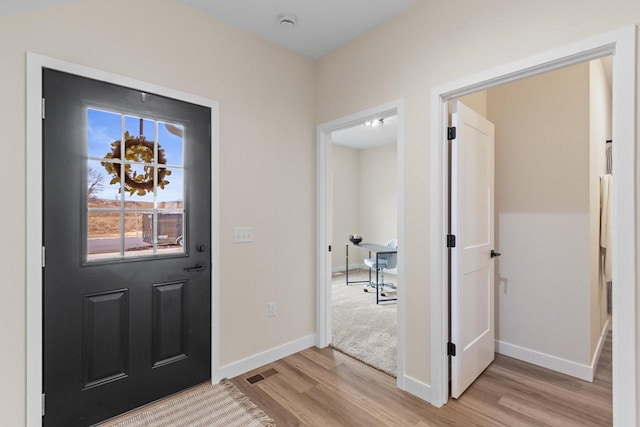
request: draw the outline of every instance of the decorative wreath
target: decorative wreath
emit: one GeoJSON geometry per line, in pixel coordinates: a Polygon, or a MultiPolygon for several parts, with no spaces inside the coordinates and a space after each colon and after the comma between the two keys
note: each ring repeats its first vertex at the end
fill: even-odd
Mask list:
{"type": "MultiPolygon", "coordinates": [[[[154,167],[150,166],[144,166],[144,174],[140,174],[136,171],[132,171],[132,164],[124,164],[124,189],[119,190],[128,192],[132,195],[144,196],[148,192],[153,192],[154,186],[154,167]]],[[[124,159],[133,162],[152,163],[154,155],[154,141],[147,141],[144,136],[133,138],[126,131],[124,144],[125,150],[124,159]]],[[[110,185],[121,183],[121,168],[119,163],[102,162],[101,164],[109,174],[113,175],[110,185]]],[[[121,159],[122,155],[121,140],[111,143],[112,151],[104,156],[108,159],[121,159]]],[[[171,175],[171,171],[166,168],[159,168],[158,173],[158,187],[163,188],[170,183],[164,177],[171,175]]],[[[158,143],[158,164],[166,164],[166,159],[164,151],[158,143]]]]}

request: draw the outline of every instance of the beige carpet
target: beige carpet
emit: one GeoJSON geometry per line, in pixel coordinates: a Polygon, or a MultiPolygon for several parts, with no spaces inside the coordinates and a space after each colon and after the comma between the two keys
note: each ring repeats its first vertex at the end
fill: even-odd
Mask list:
{"type": "Polygon", "coordinates": [[[202,386],[182,394],[151,405],[148,409],[132,414],[127,418],[122,418],[99,425],[101,427],[188,427],[222,426],[245,427],[271,427],[276,425],[272,419],[252,402],[229,380],[219,384],[202,386]]]}
{"type": "MultiPolygon", "coordinates": [[[[348,355],[395,377],[397,370],[397,306],[395,302],[376,305],[375,291],[367,293],[363,292],[363,284],[345,286],[345,275],[339,273],[332,276],[332,346],[338,350],[348,355]]],[[[349,274],[349,280],[368,280],[368,273],[354,271],[349,274]]],[[[385,275],[385,280],[396,284],[396,277],[392,275],[385,275]]],[[[397,295],[393,292],[389,297],[397,295]]]]}

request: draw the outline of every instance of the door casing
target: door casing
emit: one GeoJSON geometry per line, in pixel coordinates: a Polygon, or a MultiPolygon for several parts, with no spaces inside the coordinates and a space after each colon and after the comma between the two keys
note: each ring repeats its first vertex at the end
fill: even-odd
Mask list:
{"type": "MultiPolygon", "coordinates": [[[[316,234],[317,238],[316,301],[316,345],[320,348],[328,346],[331,341],[332,304],[331,295],[331,254],[328,250],[328,246],[333,246],[332,250],[341,247],[342,242],[332,242],[332,193],[331,132],[351,127],[379,117],[397,114],[398,120],[397,151],[397,221],[398,252],[403,255],[405,242],[404,225],[404,100],[400,99],[362,111],[317,126],[317,152],[316,156],[317,174],[316,190],[317,200],[317,213],[316,234]]],[[[397,387],[404,390],[405,385],[404,364],[404,333],[405,329],[404,316],[404,257],[399,255],[397,267],[398,294],[397,309],[397,387]]]]}
{"type": "Polygon", "coordinates": [[[211,108],[211,300],[211,382],[216,383],[222,379],[220,374],[219,283],[219,110],[219,102],[198,96],[72,63],[36,54],[27,52],[27,112],[26,191],[27,189],[26,220],[27,235],[26,240],[27,327],[26,353],[27,361],[26,424],[29,427],[42,425],[42,363],[43,359],[42,296],[42,240],[43,196],[42,175],[42,69],[47,68],[132,88],[211,108]]]}
{"type": "Polygon", "coordinates": [[[613,298],[613,418],[614,425],[630,425],[637,420],[637,322],[636,261],[637,257],[636,134],[636,26],[632,25],[569,45],[433,88],[431,95],[430,175],[431,179],[430,257],[431,363],[431,403],[439,408],[447,402],[449,377],[446,344],[448,340],[448,314],[449,300],[447,291],[448,275],[447,249],[443,243],[447,231],[448,203],[447,101],[469,94],[608,55],[613,55],[613,138],[616,142],[613,158],[613,167],[616,171],[616,185],[614,195],[613,251],[616,255],[613,261],[613,276],[616,282],[613,298]]]}

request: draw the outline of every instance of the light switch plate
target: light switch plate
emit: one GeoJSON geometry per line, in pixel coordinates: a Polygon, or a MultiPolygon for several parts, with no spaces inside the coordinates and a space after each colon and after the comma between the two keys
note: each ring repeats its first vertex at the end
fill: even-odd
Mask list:
{"type": "Polygon", "coordinates": [[[234,227],[234,243],[246,243],[253,242],[253,227],[234,227]]]}

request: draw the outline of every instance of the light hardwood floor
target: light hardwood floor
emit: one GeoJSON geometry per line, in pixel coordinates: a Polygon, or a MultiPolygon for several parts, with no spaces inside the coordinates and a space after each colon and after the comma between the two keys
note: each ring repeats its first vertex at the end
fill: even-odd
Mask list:
{"type": "Polygon", "coordinates": [[[608,335],[593,384],[497,354],[496,360],[458,400],[451,399],[448,404],[438,409],[396,388],[395,379],[355,360],[331,348],[310,348],[233,379],[234,383],[281,426],[490,426],[607,426],[612,424],[611,359],[611,334],[608,335]],[[271,368],[276,369],[279,373],[251,385],[246,379],[271,368]]]}

